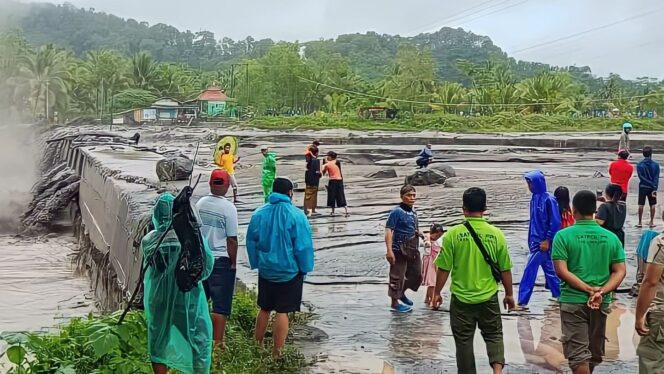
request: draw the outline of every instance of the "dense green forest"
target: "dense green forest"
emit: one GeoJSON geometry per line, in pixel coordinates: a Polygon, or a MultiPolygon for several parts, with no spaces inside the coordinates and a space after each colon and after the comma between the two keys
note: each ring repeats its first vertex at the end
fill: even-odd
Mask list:
{"type": "Polygon", "coordinates": [[[371,33],[342,35],[333,40],[288,43],[248,38],[243,40],[219,39],[211,32],[181,31],[164,23],[154,25],[68,5],[0,3],[0,23],[4,28],[0,37],[0,93],[1,111],[21,117],[57,112],[68,118],[84,114],[101,115],[147,105],[157,98],[166,96],[185,101],[213,83],[220,85],[243,107],[250,107],[257,114],[326,112],[335,114],[352,113],[365,106],[378,105],[400,109],[400,116],[421,113],[472,114],[488,115],[502,112],[556,114],[583,116],[617,108],[626,113],[664,110],[663,82],[646,77],[631,81],[614,74],[607,77],[594,77],[589,67],[558,67],[532,62],[516,61],[508,56],[488,38],[459,29],[443,28],[437,32],[404,37],[371,33]]]}

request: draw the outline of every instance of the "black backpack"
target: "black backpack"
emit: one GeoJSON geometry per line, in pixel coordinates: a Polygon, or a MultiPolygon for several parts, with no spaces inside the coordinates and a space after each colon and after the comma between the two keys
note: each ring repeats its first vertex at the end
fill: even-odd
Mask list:
{"type": "Polygon", "coordinates": [[[192,208],[190,200],[194,189],[190,186],[185,186],[175,199],[173,205],[173,210],[172,227],[181,245],[181,251],[175,271],[176,282],[179,289],[183,292],[187,292],[193,289],[201,280],[206,258],[203,238],[200,231],[200,224],[192,208]]]}

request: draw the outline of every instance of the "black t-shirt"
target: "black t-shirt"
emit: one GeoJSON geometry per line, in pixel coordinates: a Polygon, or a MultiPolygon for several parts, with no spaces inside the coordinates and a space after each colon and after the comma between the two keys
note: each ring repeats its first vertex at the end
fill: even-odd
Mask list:
{"type": "Polygon", "coordinates": [[[307,170],[305,173],[305,184],[308,186],[312,186],[319,187],[319,181],[321,177],[321,172],[320,174],[321,167],[320,160],[315,158],[311,158],[307,163],[307,170]]]}
{"type": "Polygon", "coordinates": [[[596,218],[604,221],[602,227],[613,232],[620,237],[624,235],[623,227],[626,219],[627,212],[625,203],[621,201],[617,203],[607,202],[600,206],[596,214],[596,218]]]}

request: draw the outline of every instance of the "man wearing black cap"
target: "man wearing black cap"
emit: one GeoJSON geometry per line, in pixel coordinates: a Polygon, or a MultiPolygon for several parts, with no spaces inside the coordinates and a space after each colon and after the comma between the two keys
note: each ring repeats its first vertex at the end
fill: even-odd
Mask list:
{"type": "Polygon", "coordinates": [[[256,320],[255,337],[258,343],[262,344],[270,317],[272,311],[277,312],[273,324],[273,356],[280,357],[288,333],[289,325],[287,313],[299,312],[302,298],[304,276],[314,270],[314,250],[311,229],[306,215],[292,204],[293,184],[288,178],[276,178],[273,185],[273,190],[269,198],[269,203],[257,209],[252,216],[246,233],[246,248],[251,269],[258,269],[258,304],[260,311],[256,320]]]}

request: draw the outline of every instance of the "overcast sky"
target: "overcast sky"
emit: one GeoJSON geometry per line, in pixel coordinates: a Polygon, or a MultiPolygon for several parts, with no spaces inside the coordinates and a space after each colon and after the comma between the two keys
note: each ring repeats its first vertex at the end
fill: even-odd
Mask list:
{"type": "Polygon", "coordinates": [[[515,58],[561,65],[589,65],[596,74],[605,75],[614,71],[629,79],[645,75],[664,78],[664,1],[660,0],[382,0],[248,0],[241,1],[209,0],[68,0],[75,5],[155,24],[160,22],[195,31],[206,29],[214,32],[217,38],[228,37],[240,39],[250,35],[256,39],[269,38],[276,40],[305,41],[323,38],[333,38],[340,34],[371,31],[408,36],[436,30],[443,26],[462,27],[475,33],[489,36],[499,47],[515,58]]]}

